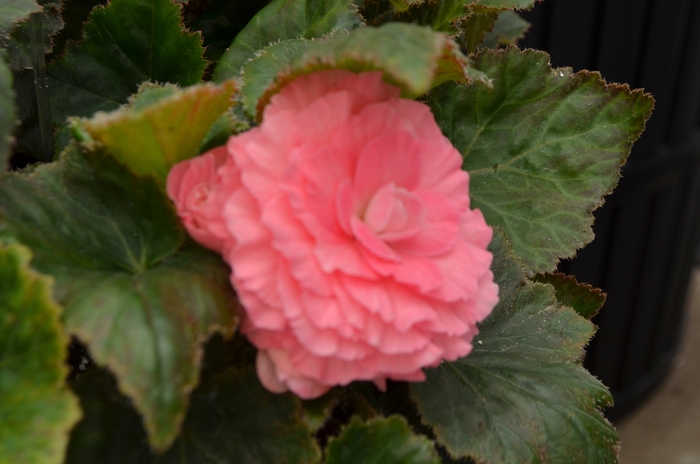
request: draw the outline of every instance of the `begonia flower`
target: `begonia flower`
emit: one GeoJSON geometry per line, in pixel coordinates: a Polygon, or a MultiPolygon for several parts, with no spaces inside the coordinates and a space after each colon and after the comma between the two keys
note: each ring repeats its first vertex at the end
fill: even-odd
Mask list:
{"type": "Polygon", "coordinates": [[[258,127],[231,138],[226,146],[176,165],[170,173],[167,189],[189,234],[203,245],[220,252],[232,268],[231,280],[244,309],[242,331],[258,349],[257,372],[265,388],[275,392],[290,390],[302,398],[316,398],[335,385],[345,385],[356,380],[372,380],[382,389],[387,379],[417,381],[425,379],[422,369],[466,356],[472,349],[471,341],[478,332],[477,324],[485,319],[498,301],[498,289],[490,269],[492,254],[486,250],[493,234],[480,211],[470,209],[469,174],[461,169],[462,158],[437,125],[428,105],[399,97],[400,89],[382,81],[382,73],[330,70],[299,77],[273,96],[258,127]]]}

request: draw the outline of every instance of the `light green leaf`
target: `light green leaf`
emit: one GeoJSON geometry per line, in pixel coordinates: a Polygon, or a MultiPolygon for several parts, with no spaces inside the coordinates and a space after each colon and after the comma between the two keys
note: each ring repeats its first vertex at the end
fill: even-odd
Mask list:
{"type": "Polygon", "coordinates": [[[330,440],[327,451],[327,464],[351,464],[355,463],[372,464],[436,464],[440,463],[432,442],[426,437],[415,435],[402,416],[393,416],[389,417],[380,417],[364,422],[355,416],[343,430],[339,436],[330,440]]]}
{"type": "Polygon", "coordinates": [[[29,266],[30,254],[28,249],[18,244],[7,246],[0,244],[0,462],[4,464],[61,464],[67,444],[69,431],[81,416],[77,400],[66,387],[64,381],[68,371],[63,361],[68,340],[59,322],[60,308],[51,297],[52,279],[35,273],[29,266]]]}
{"type": "Polygon", "coordinates": [[[612,399],[606,388],[580,366],[584,346],[595,331],[593,325],[569,308],[561,306],[554,297],[551,287],[527,281],[520,265],[510,252],[498,232],[491,246],[494,256],[495,274],[501,290],[500,302],[481,327],[471,355],[454,362],[443,362],[438,368],[426,370],[427,380],[421,383],[412,383],[410,388],[424,422],[432,427],[438,440],[453,457],[470,457],[479,462],[500,463],[571,462],[592,464],[615,462],[618,449],[616,432],[600,413],[600,408],[610,405],[612,399]]]}
{"type": "Polygon", "coordinates": [[[514,44],[524,37],[531,24],[518,15],[516,12],[506,10],[499,13],[498,18],[495,23],[492,30],[486,34],[483,43],[480,44],[481,48],[496,48],[500,45],[514,44]]]}
{"type": "Polygon", "coordinates": [[[11,138],[15,128],[15,112],[12,89],[12,74],[0,56],[0,172],[6,170],[9,160],[11,152],[11,138]]]}
{"type": "Polygon", "coordinates": [[[288,82],[302,75],[325,69],[347,69],[354,72],[361,72],[378,70],[383,72],[385,80],[401,88],[403,97],[414,98],[423,94],[433,87],[448,80],[467,82],[477,81],[488,86],[490,81],[481,73],[470,67],[468,59],[459,51],[456,43],[443,34],[434,32],[427,28],[399,23],[390,23],[378,28],[367,27],[357,29],[349,33],[338,33],[327,39],[310,42],[306,41],[286,41],[274,46],[252,61],[243,69],[247,81],[244,98],[246,108],[251,108],[257,99],[257,119],[260,120],[263,109],[275,93],[288,82]],[[258,96],[267,83],[271,82],[262,95],[258,96]]]}
{"type": "Polygon", "coordinates": [[[320,37],[339,29],[352,29],[361,25],[362,21],[352,0],[274,0],[263,8],[235,38],[229,49],[220,59],[214,71],[213,80],[219,82],[238,76],[244,63],[255,56],[256,52],[271,44],[281,40],[303,38],[307,39],[320,37]]]}
{"type": "Polygon", "coordinates": [[[525,263],[528,273],[551,271],[560,258],[571,257],[580,248],[593,239],[591,212],[602,204],[602,197],[611,191],[618,181],[620,167],[628,155],[632,144],[640,135],[653,105],[653,98],[639,90],[632,91],[626,86],[605,83],[598,74],[584,71],[574,74],[568,69],[550,69],[548,54],[511,47],[495,52],[485,49],[475,57],[474,66],[493,79],[493,90],[449,83],[431,92],[428,101],[444,133],[464,156],[464,167],[471,175],[470,190],[474,207],[481,209],[488,223],[502,227],[517,254],[525,263]]]}
{"type": "MultiPolygon", "coordinates": [[[[71,137],[66,121],[69,116],[88,117],[98,111],[110,111],[127,102],[127,98],[137,91],[139,85],[145,81],[175,83],[185,87],[199,82],[206,66],[200,35],[187,32],[181,24],[180,7],[171,0],[113,0],[106,6],[99,6],[92,10],[83,28],[83,41],[78,43],[69,43],[66,47],[64,56],[50,65],[47,71],[51,98],[51,112],[54,125],[58,127],[56,138],[57,153],[67,144],[71,137]]],[[[33,124],[27,124],[23,129],[25,133],[32,134],[33,124]]],[[[27,150],[32,148],[31,143],[27,143],[27,150]]],[[[29,94],[26,99],[31,102],[29,94]]]]}
{"type": "Polygon", "coordinates": [[[588,284],[579,283],[574,276],[567,275],[559,273],[553,273],[549,274],[538,274],[533,277],[533,281],[553,285],[556,297],[560,303],[573,309],[580,315],[589,320],[599,312],[606,300],[606,295],[600,289],[594,288],[588,284]]]}
{"type": "Polygon", "coordinates": [[[153,176],[163,185],[171,167],[178,162],[199,155],[199,148],[214,122],[230,107],[236,87],[234,81],[229,81],[219,86],[207,84],[191,87],[181,91],[168,87],[157,89],[152,89],[144,95],[138,96],[133,101],[133,107],[126,107],[111,113],[99,113],[89,120],[79,120],[74,122],[74,128],[78,133],[96,143],[129,167],[137,174],[153,176]]]}
{"type": "Polygon", "coordinates": [[[110,156],[99,151],[81,154],[73,143],[58,162],[41,166],[28,173],[6,173],[0,182],[0,234],[10,235],[32,248],[35,254],[34,267],[56,278],[56,298],[65,308],[63,319],[67,330],[85,342],[96,362],[106,366],[117,376],[121,390],[131,397],[144,418],[151,444],[157,449],[165,449],[176,436],[185,413],[189,391],[197,384],[202,342],[218,329],[228,334],[236,326],[235,301],[228,278],[230,271],[216,255],[184,241],[184,234],[171,204],[153,179],[136,176],[110,156]]]}

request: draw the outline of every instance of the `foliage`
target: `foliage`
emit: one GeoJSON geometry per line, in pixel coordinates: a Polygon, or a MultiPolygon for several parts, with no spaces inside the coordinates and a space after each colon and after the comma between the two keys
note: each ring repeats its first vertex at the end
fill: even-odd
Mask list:
{"type": "Polygon", "coordinates": [[[0,8],[0,160],[0,462],[55,463],[328,462],[432,463],[471,459],[481,462],[615,462],[617,435],[600,411],[612,401],[608,390],[581,367],[583,349],[595,330],[589,321],[605,300],[600,292],[554,271],[558,260],[569,257],[592,239],[592,212],[617,183],[621,167],[650,114],[654,99],[641,91],[606,82],[595,72],[552,69],[545,53],[512,46],[530,26],[515,12],[531,8],[536,0],[178,0],[8,0],[0,8]],[[385,393],[361,381],[338,387],[313,402],[266,391],[255,377],[255,350],[237,332],[239,307],[229,279],[231,271],[218,256],[189,240],[165,191],[165,178],[174,164],[225,143],[229,136],[252,128],[273,96],[290,80],[321,69],[378,70],[407,97],[428,103],[442,132],[463,155],[473,204],[496,230],[491,249],[501,302],[481,327],[470,355],[425,371],[425,382],[390,382],[385,393]],[[19,169],[42,154],[39,120],[52,120],[57,160],[19,169]],[[67,390],[63,361],[69,336],[86,348],[95,365],[74,364],[67,390]],[[51,114],[37,102],[32,58],[46,58],[51,114]],[[29,16],[38,12],[44,34],[31,40],[29,16]]]}
{"type": "Polygon", "coordinates": [[[51,298],[52,279],[37,273],[29,267],[30,253],[26,247],[16,244],[7,246],[0,243],[0,348],[0,437],[0,463],[53,464],[59,464],[68,441],[68,432],[81,415],[75,398],[66,387],[64,381],[66,369],[61,356],[68,340],[59,322],[61,309],[51,298]]]}

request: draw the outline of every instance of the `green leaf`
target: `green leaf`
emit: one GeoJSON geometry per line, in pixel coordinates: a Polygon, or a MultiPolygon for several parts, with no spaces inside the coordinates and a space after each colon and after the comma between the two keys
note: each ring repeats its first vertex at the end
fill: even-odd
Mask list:
{"type": "Polygon", "coordinates": [[[59,322],[60,308],[51,297],[52,279],[38,274],[29,268],[30,254],[28,249],[18,244],[6,246],[0,243],[0,435],[0,463],[42,464],[60,464],[67,445],[69,431],[81,416],[76,399],[65,386],[64,381],[67,371],[64,361],[65,351],[68,341],[59,322]]]}
{"type": "Polygon", "coordinates": [[[12,74],[0,56],[0,171],[6,170],[9,160],[11,152],[11,148],[12,134],[15,128],[15,113],[12,89],[12,74]]]}
{"type": "Polygon", "coordinates": [[[207,84],[191,87],[181,91],[171,87],[153,88],[133,100],[132,107],[126,107],[111,113],[99,113],[89,120],[74,121],[74,129],[84,137],[87,136],[138,174],[154,176],[163,186],[170,168],[176,163],[199,154],[199,148],[214,123],[229,107],[236,87],[234,81],[229,81],[219,86],[207,84]]]}
{"type": "MultiPolygon", "coordinates": [[[[4,37],[0,26],[0,45],[8,50],[10,68],[17,70],[33,67],[32,53],[34,48],[32,37],[35,33],[33,21],[21,21],[11,32],[9,37],[4,37]]],[[[64,22],[61,13],[63,5],[61,0],[37,0],[41,7],[39,16],[41,29],[38,33],[40,53],[45,54],[51,52],[53,48],[53,36],[59,32],[64,26],[64,22]]],[[[18,0],[11,0],[12,4],[18,0]]]]}
{"type": "Polygon", "coordinates": [[[497,232],[491,247],[494,254],[495,275],[501,291],[499,304],[480,327],[480,335],[475,338],[473,353],[455,362],[443,362],[438,368],[426,370],[427,381],[409,385],[424,422],[432,427],[438,440],[453,457],[470,457],[479,462],[500,463],[551,462],[603,463],[615,462],[618,449],[616,432],[598,409],[610,405],[613,400],[606,388],[580,366],[584,346],[595,331],[593,325],[570,309],[559,304],[549,286],[527,281],[520,265],[497,232]]]}
{"type": "Polygon", "coordinates": [[[351,464],[355,463],[372,464],[440,464],[432,442],[427,437],[414,435],[403,416],[392,416],[387,418],[381,417],[364,422],[355,416],[337,438],[333,438],[328,444],[326,464],[351,464]]]}
{"type": "Polygon", "coordinates": [[[56,297],[65,308],[64,321],[68,330],[86,343],[94,359],[115,373],[122,391],[131,397],[144,418],[152,446],[162,450],[174,439],[186,409],[188,394],[197,382],[202,342],[218,329],[228,333],[235,327],[234,298],[228,278],[229,270],[216,255],[184,241],[184,234],[172,206],[154,180],[134,175],[110,156],[99,151],[80,154],[73,143],[58,162],[41,166],[28,173],[6,173],[0,184],[0,234],[11,235],[33,249],[36,269],[56,277],[56,297]]]}
{"type": "Polygon", "coordinates": [[[512,10],[524,10],[531,9],[535,3],[542,0],[472,0],[470,3],[470,7],[475,10],[482,9],[512,10]]]}
{"type": "Polygon", "coordinates": [[[465,50],[469,53],[475,52],[483,41],[487,33],[493,29],[498,17],[498,12],[486,11],[488,12],[474,12],[467,18],[463,22],[461,26],[462,32],[459,40],[465,50]]]}
{"type": "Polygon", "coordinates": [[[481,46],[483,48],[496,48],[500,45],[514,44],[519,40],[523,38],[532,24],[523,19],[515,12],[506,10],[499,13],[498,17],[491,31],[487,33],[481,46]]]}
{"type": "Polygon", "coordinates": [[[590,319],[597,314],[605,302],[606,296],[602,290],[595,288],[588,284],[579,283],[574,276],[567,275],[560,273],[553,273],[549,274],[538,274],[533,277],[533,281],[553,285],[556,297],[560,303],[573,309],[581,316],[590,319]]]}
{"type": "Polygon", "coordinates": [[[317,38],[339,29],[352,29],[361,25],[362,20],[358,13],[357,8],[351,0],[274,0],[254,16],[250,22],[236,37],[228,50],[221,58],[214,71],[213,80],[218,82],[238,76],[244,63],[255,56],[256,52],[271,44],[281,40],[304,38],[317,38]]]}
{"type": "Polygon", "coordinates": [[[37,12],[41,10],[41,6],[37,4],[34,0],[4,0],[0,5],[0,43],[2,43],[9,35],[19,22],[27,19],[31,13],[37,12]]]}
{"type": "Polygon", "coordinates": [[[478,39],[477,46],[486,31],[492,28],[497,12],[487,10],[476,13],[471,10],[470,6],[471,0],[438,0],[431,2],[424,2],[412,8],[396,19],[429,26],[434,30],[446,33],[453,37],[464,33],[471,38],[470,43],[478,39]]]}
{"type": "Polygon", "coordinates": [[[394,8],[398,12],[402,12],[406,11],[413,6],[424,4],[426,0],[390,0],[390,1],[394,8]]]}
{"type": "Polygon", "coordinates": [[[528,273],[551,271],[560,258],[573,256],[576,250],[593,239],[591,212],[602,204],[604,195],[610,192],[619,179],[619,168],[628,155],[632,144],[640,135],[653,105],[653,98],[639,90],[631,91],[626,85],[606,84],[598,74],[585,71],[574,74],[568,69],[550,69],[548,54],[511,47],[495,52],[485,49],[475,57],[474,66],[493,79],[494,90],[448,83],[431,92],[428,101],[444,133],[464,156],[464,167],[471,175],[470,190],[474,207],[481,209],[488,223],[502,227],[517,254],[525,263],[528,273]]]}
{"type": "Polygon", "coordinates": [[[402,88],[404,97],[414,98],[423,94],[433,87],[448,80],[467,82],[477,81],[487,86],[491,84],[483,74],[470,67],[468,59],[462,55],[454,41],[444,35],[423,27],[399,23],[389,23],[378,28],[368,27],[356,29],[349,33],[338,33],[322,41],[289,41],[270,47],[271,51],[263,54],[249,63],[243,70],[248,81],[257,80],[262,82],[247,83],[244,93],[246,108],[251,108],[257,97],[257,119],[260,120],[263,109],[275,93],[288,82],[302,75],[325,69],[347,69],[354,72],[359,72],[379,70],[383,72],[386,81],[402,88]],[[258,95],[267,82],[271,83],[258,99],[258,95]]]}
{"type": "Polygon", "coordinates": [[[214,122],[205,136],[200,146],[199,151],[201,153],[226,144],[228,140],[231,136],[239,134],[250,129],[252,123],[243,114],[240,106],[232,107],[222,115],[214,122]]]}
{"type": "Polygon", "coordinates": [[[194,463],[215,462],[223,464],[252,463],[316,463],[320,461],[321,453],[312,435],[313,431],[300,420],[301,411],[299,399],[290,394],[274,394],[267,391],[261,386],[253,367],[233,367],[199,386],[192,394],[191,405],[180,436],[168,452],[156,460],[156,464],[194,463]]]}
{"type": "MultiPolygon", "coordinates": [[[[94,8],[83,28],[83,40],[79,43],[69,43],[66,47],[64,56],[50,65],[47,71],[51,98],[51,109],[53,124],[59,128],[56,137],[57,152],[67,145],[71,134],[67,127],[67,118],[71,116],[88,117],[98,111],[112,111],[127,102],[127,98],[137,91],[139,84],[145,81],[175,83],[185,87],[199,82],[206,66],[200,36],[186,31],[181,24],[180,7],[171,0],[112,0],[108,5],[94,8]]],[[[23,132],[32,133],[33,125],[28,124],[23,132]]]]}
{"type": "MultiPolygon", "coordinates": [[[[221,464],[260,463],[317,463],[322,455],[313,437],[313,430],[302,422],[301,401],[290,394],[279,395],[268,392],[261,386],[252,366],[227,368],[211,377],[203,376],[203,381],[192,393],[191,404],[179,437],[162,456],[154,456],[144,443],[145,435],[141,421],[128,399],[120,394],[112,376],[98,369],[92,369],[71,383],[80,398],[86,416],[73,430],[65,464],[101,463],[128,464],[190,464],[215,462],[221,464]]],[[[212,347],[207,346],[207,356],[211,355],[212,347]]]]}

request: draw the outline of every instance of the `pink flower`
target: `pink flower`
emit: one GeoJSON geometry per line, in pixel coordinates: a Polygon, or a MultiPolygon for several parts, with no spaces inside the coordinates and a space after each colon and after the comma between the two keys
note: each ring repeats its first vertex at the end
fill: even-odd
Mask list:
{"type": "Polygon", "coordinates": [[[304,76],[285,86],[265,109],[261,125],[229,140],[227,147],[229,158],[221,162],[221,148],[175,166],[168,180],[168,190],[189,233],[202,244],[221,252],[233,270],[231,278],[245,311],[242,330],[258,349],[257,370],[262,383],[273,392],[291,391],[303,398],[317,397],[335,385],[344,385],[355,380],[372,380],[382,389],[386,379],[423,381],[423,368],[468,355],[478,325],[498,302],[498,289],[490,269],[492,256],[486,249],[492,234],[480,211],[469,209],[468,174],[461,170],[461,156],[439,129],[427,105],[399,97],[399,89],[383,82],[379,72],[357,74],[333,69],[304,76]]]}

